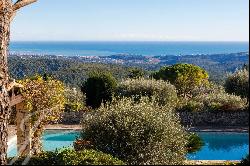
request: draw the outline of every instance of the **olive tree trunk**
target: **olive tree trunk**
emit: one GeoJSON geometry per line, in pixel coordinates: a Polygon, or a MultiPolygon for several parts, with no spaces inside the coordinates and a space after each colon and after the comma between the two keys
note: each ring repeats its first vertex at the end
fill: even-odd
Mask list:
{"type": "Polygon", "coordinates": [[[8,71],[7,60],[7,55],[9,42],[10,32],[10,21],[12,13],[12,5],[10,0],[2,0],[1,4],[0,13],[0,165],[2,165],[6,164],[7,156],[7,142],[8,134],[7,129],[9,112],[10,108],[10,103],[8,95],[7,88],[9,81],[8,71]]]}
{"type": "Polygon", "coordinates": [[[10,100],[8,95],[7,88],[9,84],[8,67],[7,61],[8,49],[10,38],[10,24],[17,10],[36,1],[37,0],[17,0],[13,5],[12,0],[0,0],[0,165],[6,165],[7,163],[7,146],[8,132],[7,130],[8,120],[10,109],[10,100]]]}

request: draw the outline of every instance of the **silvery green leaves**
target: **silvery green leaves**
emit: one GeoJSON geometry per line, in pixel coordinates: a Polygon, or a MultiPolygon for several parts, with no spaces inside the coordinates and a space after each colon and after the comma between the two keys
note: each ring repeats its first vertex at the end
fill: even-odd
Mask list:
{"type": "Polygon", "coordinates": [[[150,101],[148,98],[142,97],[139,102],[135,103],[133,99],[129,98],[124,98],[117,100],[113,100],[109,105],[103,105],[93,113],[89,114],[83,121],[83,130],[81,135],[82,139],[90,141],[94,144],[95,149],[111,154],[116,157],[129,164],[167,164],[171,165],[176,164],[182,164],[185,158],[186,150],[185,146],[187,142],[187,136],[184,128],[180,125],[178,116],[170,108],[165,106],[161,106],[156,102],[154,96],[150,101]]]}

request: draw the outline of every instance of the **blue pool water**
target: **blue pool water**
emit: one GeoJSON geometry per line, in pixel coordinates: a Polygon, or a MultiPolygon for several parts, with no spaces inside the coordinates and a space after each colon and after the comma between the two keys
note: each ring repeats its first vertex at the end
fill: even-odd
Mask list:
{"type": "Polygon", "coordinates": [[[50,151],[64,147],[73,147],[73,141],[79,136],[79,132],[73,131],[75,132],[70,131],[66,132],[50,131],[46,131],[43,137],[43,145],[45,150],[50,151]]]}
{"type": "MultiPolygon", "coordinates": [[[[187,159],[198,160],[240,160],[248,154],[249,150],[249,134],[247,133],[213,132],[199,132],[199,134],[204,141],[205,145],[199,152],[187,155],[187,159]]],[[[43,137],[43,146],[46,151],[52,151],[64,147],[72,147],[74,141],[79,134],[78,131],[46,131],[43,137]]],[[[9,157],[16,155],[16,150],[15,146],[11,146],[8,151],[9,157]]]]}
{"type": "Polygon", "coordinates": [[[249,153],[249,134],[247,133],[237,133],[223,132],[225,133],[219,132],[201,132],[199,133],[198,133],[203,140],[205,144],[202,149],[198,152],[191,154],[187,155],[188,159],[197,160],[240,160],[244,157],[249,153]]]}
{"type": "MultiPolygon", "coordinates": [[[[63,148],[63,147],[67,148],[69,147],[73,147],[73,141],[79,136],[79,132],[77,131],[67,131],[59,130],[61,131],[55,130],[47,130],[46,132],[45,130],[43,137],[42,136],[43,149],[47,151],[53,151],[57,149],[63,148]]],[[[15,142],[14,140],[13,145],[9,146],[8,153],[8,157],[13,157],[17,155],[16,141],[15,142]]]]}

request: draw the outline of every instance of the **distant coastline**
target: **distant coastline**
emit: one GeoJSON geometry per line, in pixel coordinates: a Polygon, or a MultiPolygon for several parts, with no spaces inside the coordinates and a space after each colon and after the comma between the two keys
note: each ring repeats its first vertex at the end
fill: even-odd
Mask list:
{"type": "Polygon", "coordinates": [[[90,56],[72,55],[66,55],[48,54],[41,54],[37,53],[21,52],[9,51],[9,55],[12,56],[26,56],[31,57],[29,56],[37,57],[35,56],[46,57],[58,57],[79,58],[88,58],[92,59],[97,58],[117,57],[128,57],[137,59],[139,57],[151,58],[160,57],[172,57],[172,56],[176,57],[193,56],[208,56],[225,55],[232,55],[232,54],[240,56],[241,55],[249,55],[249,51],[235,52],[230,53],[226,53],[208,54],[198,54],[174,55],[164,55],[160,56],[148,55],[130,54],[123,53],[103,56],[94,56],[88,55],[90,56]]]}
{"type": "Polygon", "coordinates": [[[241,61],[242,64],[247,63],[248,63],[249,57],[249,53],[248,51],[246,52],[229,53],[223,54],[224,53],[218,54],[200,54],[192,55],[194,54],[180,55],[176,55],[154,56],[135,55],[131,54],[117,54],[106,56],[78,56],[56,55],[43,54],[21,53],[11,52],[8,54],[12,57],[18,57],[24,59],[30,59],[28,58],[37,59],[43,58],[48,59],[60,59],[76,61],[87,63],[94,63],[115,64],[119,64],[127,66],[134,66],[146,68],[151,68],[151,67],[167,65],[174,64],[179,62],[186,63],[195,63],[200,64],[200,62],[196,62],[197,60],[199,61],[203,60],[201,61],[207,60],[208,62],[215,61],[216,61],[215,65],[217,63],[224,63],[227,61],[233,61],[237,59],[237,61],[241,61]]]}
{"type": "Polygon", "coordinates": [[[249,42],[185,42],[180,42],[182,41],[174,42],[152,42],[148,41],[140,42],[127,42],[129,41],[121,42],[111,42],[113,41],[101,42],[88,41],[82,42],[44,42],[36,42],[29,41],[25,42],[11,42],[10,47],[10,52],[13,53],[40,55],[54,55],[77,56],[108,56],[120,54],[129,55],[155,56],[178,55],[195,55],[224,54],[242,52],[249,52],[249,42]]]}

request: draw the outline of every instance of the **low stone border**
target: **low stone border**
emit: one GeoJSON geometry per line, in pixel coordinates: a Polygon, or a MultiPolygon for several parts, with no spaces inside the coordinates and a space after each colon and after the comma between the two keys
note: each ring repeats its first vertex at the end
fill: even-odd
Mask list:
{"type": "MultiPolygon", "coordinates": [[[[249,127],[244,127],[226,126],[216,126],[218,127],[210,126],[203,126],[199,127],[191,127],[190,126],[189,131],[196,132],[243,132],[241,133],[249,132],[249,127]]],[[[57,124],[55,125],[47,125],[45,128],[48,130],[61,130],[65,129],[65,130],[69,129],[76,130],[80,130],[82,129],[82,125],[71,125],[57,124]]]]}
{"type": "Polygon", "coordinates": [[[226,126],[216,126],[218,127],[210,126],[202,126],[200,127],[190,127],[189,131],[194,132],[232,132],[247,133],[249,132],[249,127],[242,127],[228,126],[224,127],[226,126]]]}
{"type": "Polygon", "coordinates": [[[65,125],[59,124],[57,125],[48,125],[44,128],[47,130],[81,130],[82,128],[82,126],[80,125],[65,125]]]}
{"type": "MultiPolygon", "coordinates": [[[[191,112],[177,112],[180,117],[181,123],[185,126],[214,126],[212,127],[222,126],[222,128],[224,128],[223,126],[233,126],[238,127],[245,126],[245,127],[249,126],[249,111],[247,110],[245,111],[227,111],[229,112],[223,111],[215,112],[211,111],[191,112]]],[[[89,112],[82,111],[78,111],[80,112],[64,112],[61,119],[59,123],[61,124],[70,125],[79,124],[83,118],[89,112]]]]}
{"type": "Polygon", "coordinates": [[[249,112],[248,110],[246,111],[210,111],[190,112],[186,112],[188,111],[182,112],[177,112],[180,118],[181,124],[183,124],[185,126],[191,126],[195,127],[204,126],[212,126],[216,128],[216,127],[225,126],[232,126],[239,127],[243,126],[248,127],[249,125],[249,112]]]}
{"type": "MultiPolygon", "coordinates": [[[[201,127],[190,127],[189,131],[194,132],[240,132],[244,133],[249,132],[249,127],[237,127],[231,126],[233,127],[227,126],[228,127],[222,126],[216,126],[218,127],[210,126],[203,126],[201,127]]],[[[82,128],[82,126],[80,125],[67,125],[59,124],[55,124],[53,125],[47,125],[45,128],[49,130],[64,130],[62,129],[69,130],[81,130],[82,128]]],[[[9,125],[8,128],[9,139],[16,135],[16,126],[14,125],[9,125]]]]}
{"type": "Polygon", "coordinates": [[[234,163],[234,164],[239,163],[240,163],[240,160],[187,160],[185,163],[185,164],[190,165],[226,165],[234,163]]]}

